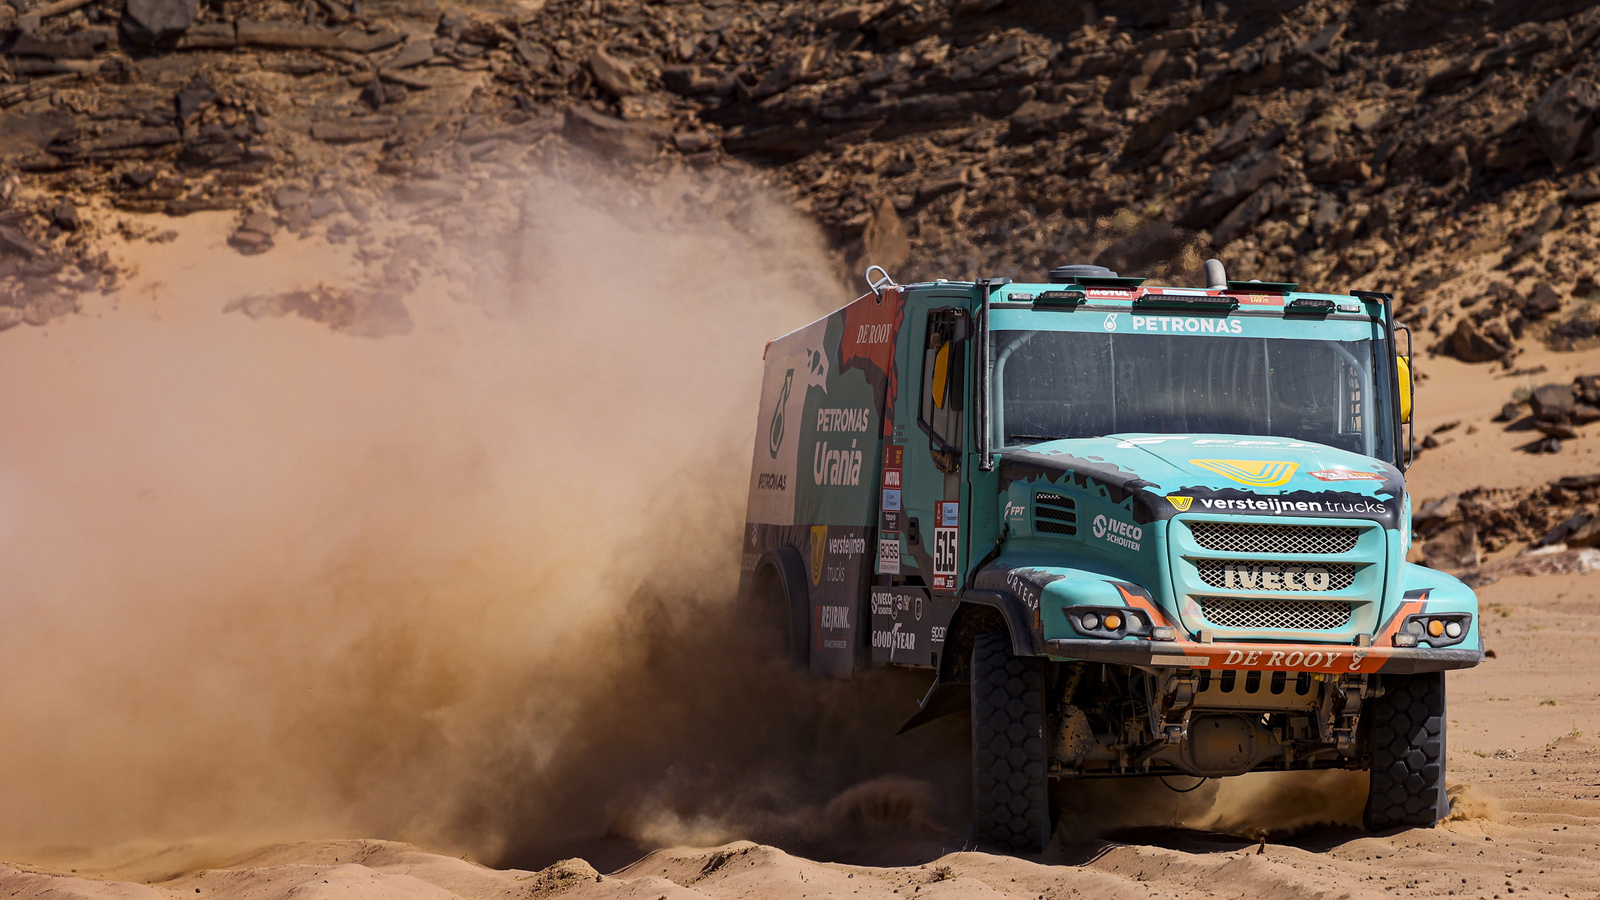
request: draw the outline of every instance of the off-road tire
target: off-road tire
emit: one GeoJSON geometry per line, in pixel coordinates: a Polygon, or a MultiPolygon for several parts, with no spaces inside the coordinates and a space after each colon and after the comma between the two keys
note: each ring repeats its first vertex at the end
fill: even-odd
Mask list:
{"type": "Polygon", "coordinates": [[[1053,824],[1048,801],[1048,767],[1043,673],[1037,660],[1016,657],[1006,633],[988,633],[975,636],[971,660],[972,754],[974,799],[973,836],[976,843],[1014,852],[1040,852],[1048,842],[1053,824]]]}
{"type": "Polygon", "coordinates": [[[1364,821],[1368,830],[1379,831],[1396,828],[1432,826],[1449,812],[1445,781],[1447,716],[1444,672],[1384,677],[1385,694],[1369,702],[1365,714],[1370,720],[1371,779],[1364,821]]]}

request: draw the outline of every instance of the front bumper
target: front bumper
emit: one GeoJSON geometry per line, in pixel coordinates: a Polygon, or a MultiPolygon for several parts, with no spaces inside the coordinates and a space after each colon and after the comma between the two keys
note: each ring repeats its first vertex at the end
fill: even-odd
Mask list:
{"type": "Polygon", "coordinates": [[[1073,639],[1045,641],[1046,653],[1053,658],[1148,667],[1170,667],[1216,670],[1247,670],[1326,673],[1330,674],[1407,674],[1473,667],[1484,660],[1484,648],[1469,649],[1459,648],[1437,649],[1317,644],[1265,643],[1204,643],[1189,641],[1109,640],[1073,639]]]}

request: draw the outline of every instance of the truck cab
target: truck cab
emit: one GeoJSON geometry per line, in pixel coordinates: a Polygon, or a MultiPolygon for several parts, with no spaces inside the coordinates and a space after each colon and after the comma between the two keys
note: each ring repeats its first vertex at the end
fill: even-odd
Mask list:
{"type": "Polygon", "coordinates": [[[1430,825],[1444,815],[1445,671],[1482,661],[1475,595],[1454,577],[1406,562],[1412,510],[1405,486],[1412,384],[1386,293],[1303,293],[1295,284],[1229,281],[1213,260],[1206,288],[1158,287],[1093,266],[1061,266],[1043,284],[992,280],[895,285],[880,270],[870,292],[833,314],[769,344],[747,515],[742,598],[783,621],[795,662],[844,678],[872,665],[928,669],[933,684],[908,726],[968,707],[973,720],[974,838],[1015,852],[1040,850],[1051,834],[1050,784],[1084,778],[1157,775],[1215,778],[1266,770],[1353,768],[1372,773],[1365,820],[1372,829],[1430,825]]]}

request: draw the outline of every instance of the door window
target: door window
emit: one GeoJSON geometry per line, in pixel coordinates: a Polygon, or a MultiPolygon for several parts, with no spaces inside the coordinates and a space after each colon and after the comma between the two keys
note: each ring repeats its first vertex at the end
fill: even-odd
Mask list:
{"type": "Polygon", "coordinates": [[[943,472],[952,473],[959,470],[962,444],[962,419],[964,411],[965,360],[970,334],[970,318],[963,309],[948,308],[930,311],[923,356],[922,400],[918,425],[929,437],[930,452],[937,467],[943,472]]]}

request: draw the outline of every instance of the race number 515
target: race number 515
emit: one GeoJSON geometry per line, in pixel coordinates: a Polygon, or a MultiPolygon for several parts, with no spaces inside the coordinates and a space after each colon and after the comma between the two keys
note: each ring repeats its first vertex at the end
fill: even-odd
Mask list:
{"type": "Polygon", "coordinates": [[[936,528],[934,539],[934,575],[955,575],[957,567],[957,528],[936,528]]]}

